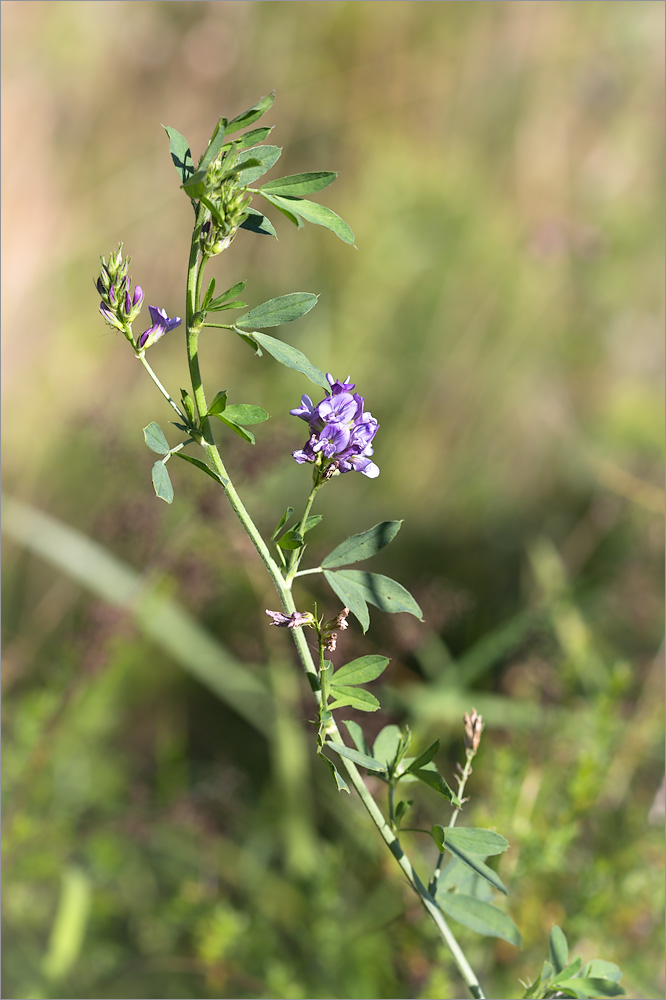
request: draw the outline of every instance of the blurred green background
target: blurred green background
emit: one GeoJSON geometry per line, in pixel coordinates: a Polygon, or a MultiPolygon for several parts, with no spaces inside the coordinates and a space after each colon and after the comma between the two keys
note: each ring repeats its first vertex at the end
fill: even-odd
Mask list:
{"type": "MultiPolygon", "coordinates": [[[[285,148],[276,176],[301,170],[339,169],[340,179],[322,197],[356,232],[357,251],[316,226],[299,232],[278,218],[279,242],[245,233],[211,266],[223,288],[246,277],[251,304],[295,289],[321,293],[318,309],[282,334],[340,379],[350,373],[382,426],[375,443],[380,479],[346,476],[324,491],[313,556],[384,518],[405,518],[402,534],[374,565],[414,591],[427,620],[374,615],[369,635],[348,631],[338,662],[375,649],[393,657],[380,694],[387,711],[364,720],[371,735],[386,721],[409,722],[421,745],[440,736],[439,767],[449,776],[462,752],[462,714],[476,705],[487,721],[463,822],[496,827],[512,844],[499,867],[525,947],[459,933],[490,995],[512,997],[539,969],[553,922],[563,925],[578,954],[622,963],[629,997],[663,997],[663,610],[663,4],[655,2],[93,2],[10,2],[2,3],[4,506],[3,996],[10,998],[461,997],[464,991],[445,952],[355,800],[339,797],[315,753],[310,704],[282,632],[269,633],[262,608],[276,606],[267,579],[215,486],[184,464],[172,470],[177,498],[171,508],[154,498],[141,427],[171,416],[123,340],[102,324],[92,283],[100,257],[123,241],[147,300],[182,316],[191,209],[177,184],[161,122],[185,133],[197,158],[220,114],[232,116],[275,88],[272,140],[285,148]]],[[[270,530],[286,503],[301,503],[309,475],[288,458],[303,436],[288,412],[310,383],[212,330],[203,345],[204,378],[272,412],[254,447],[229,440],[227,461],[260,526],[270,530]]],[[[174,394],[186,382],[181,331],[155,347],[150,359],[174,394]]],[[[427,876],[435,848],[409,834],[406,843],[427,876]]],[[[427,795],[415,805],[422,824],[446,820],[427,795]]],[[[331,597],[315,583],[297,593],[299,606],[331,597]]]]}

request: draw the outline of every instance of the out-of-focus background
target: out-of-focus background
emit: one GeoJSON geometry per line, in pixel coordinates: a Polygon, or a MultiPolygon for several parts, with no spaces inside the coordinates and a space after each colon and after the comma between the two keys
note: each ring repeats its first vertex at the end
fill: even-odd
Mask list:
{"type": "MultiPolygon", "coordinates": [[[[495,827],[512,842],[498,869],[510,892],[506,907],[523,932],[523,950],[460,929],[460,936],[491,995],[512,997],[541,968],[552,923],[562,924],[578,954],[622,963],[629,997],[663,997],[663,649],[663,3],[491,2],[10,2],[2,3],[4,654],[4,996],[9,998],[436,997],[464,995],[448,957],[355,801],[339,796],[314,751],[313,713],[283,633],[268,630],[262,608],[276,605],[259,564],[213,484],[183,463],[172,470],[177,499],[170,508],[153,495],[142,426],[171,416],[123,340],[102,323],[93,284],[99,260],[122,240],[147,300],[182,316],[191,209],[178,185],[162,123],[183,131],[198,157],[219,115],[233,116],[275,88],[272,140],[285,148],[274,176],[306,170],[339,169],[341,177],[320,197],[353,226],[357,250],[316,226],[299,232],[278,217],[279,242],[244,232],[212,268],[223,288],[246,277],[251,304],[295,289],[321,293],[317,309],[282,334],[324,370],[353,377],[382,426],[375,443],[380,479],[345,475],[322,494],[313,556],[384,518],[405,518],[402,532],[374,567],[402,581],[421,601],[427,622],[374,613],[368,637],[351,628],[338,660],[374,650],[390,654],[381,716],[364,719],[370,735],[388,721],[410,724],[422,745],[440,736],[439,766],[451,779],[462,752],[462,714],[476,705],[487,722],[463,820],[495,827]]],[[[302,427],[286,414],[310,383],[212,330],[202,347],[210,391],[226,388],[272,412],[253,449],[236,438],[227,444],[228,463],[261,527],[270,530],[287,503],[301,503],[309,476],[288,457],[302,442],[302,427]]],[[[181,329],[152,348],[150,360],[174,394],[187,382],[181,329]]],[[[421,835],[406,836],[426,878],[435,850],[421,835]]],[[[414,805],[421,825],[448,819],[426,795],[414,805]]],[[[337,611],[323,587],[300,588],[299,607],[316,598],[337,611]]]]}

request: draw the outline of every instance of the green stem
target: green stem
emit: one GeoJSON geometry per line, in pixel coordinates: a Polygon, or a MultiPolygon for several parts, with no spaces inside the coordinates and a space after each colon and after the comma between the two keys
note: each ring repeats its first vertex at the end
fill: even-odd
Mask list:
{"type": "MultiPolygon", "coordinates": [[[[201,281],[203,268],[199,255],[199,239],[203,215],[200,209],[193,235],[188,268],[186,314],[187,354],[195,407],[200,423],[202,435],[201,444],[214,470],[223,481],[223,488],[231,505],[265,565],[280,597],[284,611],[289,615],[297,609],[290,589],[298,564],[298,552],[291,558],[289,569],[284,577],[257,528],[238,496],[216,446],[207,414],[207,407],[198,358],[198,341],[201,325],[193,320],[199,308],[201,281]]],[[[341,764],[376,827],[449,948],[462,977],[475,1000],[484,1000],[485,996],[476,976],[434,899],[423,884],[371,794],[355,764],[346,758],[341,758],[341,764]]],[[[302,665],[319,709],[322,701],[318,672],[302,628],[290,629],[302,665]]],[[[300,525],[302,529],[309,515],[319,484],[315,482],[307,501],[300,525]]],[[[326,728],[326,735],[341,743],[344,742],[335,722],[332,718],[326,728]]]]}
{"type": "MultiPolygon", "coordinates": [[[[466,763],[464,768],[458,779],[458,798],[462,801],[464,790],[468,779],[472,772],[472,760],[475,755],[474,751],[468,749],[466,752],[466,763]]],[[[442,868],[444,857],[444,852],[440,852],[438,856],[434,873],[428,887],[430,893],[434,896],[436,893],[442,868]]],[[[454,807],[448,826],[450,828],[454,827],[461,811],[461,807],[454,807]]]]}
{"type": "Polygon", "coordinates": [[[322,573],[324,572],[323,567],[319,566],[317,567],[304,570],[300,570],[293,574],[293,579],[303,576],[313,574],[322,573]]]}
{"type": "MultiPolygon", "coordinates": [[[[303,554],[303,547],[291,552],[285,577],[285,582],[287,587],[291,587],[291,584],[296,574],[300,560],[303,554]]],[[[315,482],[306,502],[304,510],[298,528],[300,534],[304,535],[304,528],[311,511],[317,492],[322,484],[318,482],[315,482]]]]}
{"type": "Polygon", "coordinates": [[[165,398],[173,408],[180,418],[183,423],[188,424],[187,418],[162,384],[145,357],[145,352],[136,352],[135,356],[142,364],[157,387],[165,398]]]}

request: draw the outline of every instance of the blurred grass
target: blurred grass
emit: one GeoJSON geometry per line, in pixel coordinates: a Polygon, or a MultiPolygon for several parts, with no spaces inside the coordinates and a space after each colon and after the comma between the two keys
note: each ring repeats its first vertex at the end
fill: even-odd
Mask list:
{"type": "MultiPolygon", "coordinates": [[[[279,244],[242,234],[215,271],[221,281],[248,278],[251,303],[296,289],[322,293],[316,311],[284,333],[323,369],[353,377],[380,422],[377,483],[347,476],[324,494],[313,556],[382,518],[406,518],[400,537],[376,562],[416,593],[428,624],[376,615],[366,641],[352,634],[343,655],[380,650],[393,656],[385,699],[391,718],[442,741],[441,766],[451,771],[461,746],[457,717],[475,703],[489,723],[472,783],[467,822],[495,825],[513,844],[501,870],[524,949],[469,937],[471,954],[495,995],[518,996],[518,979],[535,975],[552,922],[562,923],[580,955],[621,962],[629,997],[663,996],[663,836],[653,804],[663,773],[663,4],[653,3],[473,3],[16,3],[2,4],[4,490],[100,546],[198,622],[235,663],[259,665],[278,712],[270,739],[260,738],[223,695],[228,673],[219,672],[217,699],[118,609],[82,590],[77,579],[6,535],[4,556],[4,995],[10,997],[442,997],[460,990],[449,964],[352,802],[339,801],[313,754],[310,706],[279,641],[270,654],[261,609],[272,604],[268,585],[213,486],[178,468],[172,508],[154,500],[141,426],[170,417],[127,350],[99,320],[92,282],[98,259],[122,239],[149,300],[181,313],[190,209],[177,187],[160,122],[182,130],[199,153],[220,113],[235,113],[275,87],[274,140],[285,147],[283,172],[337,168],[341,176],[326,200],[355,229],[358,253],[320,229],[279,229],[279,244]]],[[[296,376],[211,333],[203,355],[211,391],[228,386],[273,413],[254,449],[229,441],[229,463],[265,529],[304,493],[304,472],[285,458],[302,440],[287,412],[305,389],[296,376]]],[[[154,365],[168,387],[184,385],[182,345],[177,336],[155,349],[154,365]]],[[[427,846],[409,846],[430,865],[427,846]]]]}

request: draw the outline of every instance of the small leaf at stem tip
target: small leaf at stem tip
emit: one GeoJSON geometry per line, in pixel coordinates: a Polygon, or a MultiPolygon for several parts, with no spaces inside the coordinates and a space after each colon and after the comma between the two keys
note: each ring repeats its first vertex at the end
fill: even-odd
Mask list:
{"type": "Polygon", "coordinates": [[[386,766],[381,762],[371,757],[367,757],[363,754],[346,746],[346,745],[331,741],[326,741],[324,745],[342,756],[367,769],[380,774],[386,774],[386,766]]]}
{"type": "Polygon", "coordinates": [[[229,148],[233,147],[238,152],[256,145],[263,142],[270,134],[274,126],[264,126],[253,130],[233,140],[228,144],[229,148]]]}
{"type": "Polygon", "coordinates": [[[166,438],[160,426],[156,422],[152,422],[143,429],[144,439],[147,446],[154,452],[158,454],[165,455],[169,454],[170,448],[166,438]]]}
{"type": "Polygon", "coordinates": [[[388,666],[389,658],[380,655],[370,654],[355,659],[347,663],[338,669],[334,675],[333,683],[348,685],[358,685],[368,683],[378,678],[388,666]]]}
{"type": "Polygon", "coordinates": [[[183,453],[184,452],[176,452],[175,457],[179,458],[199,468],[217,483],[224,486],[228,485],[228,480],[220,476],[207,466],[205,463],[198,459],[183,453]]]}
{"type": "Polygon", "coordinates": [[[263,349],[284,366],[302,373],[315,384],[329,391],[330,387],[323,372],[313,364],[309,360],[303,353],[282,341],[269,335],[258,332],[245,336],[241,331],[237,331],[239,336],[263,349]]]}
{"type": "Polygon", "coordinates": [[[331,184],[338,176],[337,172],[329,171],[318,171],[316,172],[306,172],[287,176],[269,181],[262,185],[261,191],[284,196],[300,196],[321,190],[331,184]]]}
{"type": "Polygon", "coordinates": [[[254,330],[279,326],[293,321],[308,313],[317,304],[318,296],[308,292],[293,292],[269,300],[254,308],[236,319],[235,325],[245,330],[254,330]]]}
{"type": "Polygon", "coordinates": [[[341,543],[324,558],[321,564],[323,568],[332,568],[342,566],[370,558],[393,540],[402,525],[402,520],[384,521],[363,532],[351,536],[341,543]]]}
{"type": "Polygon", "coordinates": [[[214,131],[210,138],[208,146],[198,165],[199,171],[205,171],[217,156],[220,152],[224,144],[225,136],[225,131],[227,124],[227,118],[220,118],[214,131]]]}
{"type": "Polygon", "coordinates": [[[500,937],[516,947],[521,947],[521,934],[510,916],[492,904],[472,896],[456,893],[445,892],[437,894],[437,901],[445,914],[477,933],[486,936],[500,937]]]}
{"type": "Polygon", "coordinates": [[[245,280],[241,280],[211,301],[209,308],[213,310],[223,303],[235,298],[244,291],[247,283],[245,280]]]}
{"type": "Polygon", "coordinates": [[[348,706],[361,711],[376,711],[381,707],[378,699],[367,690],[353,686],[337,685],[332,681],[330,689],[331,697],[336,699],[327,706],[331,711],[339,708],[348,706]]]}
{"type": "Polygon", "coordinates": [[[226,130],[226,134],[229,135],[241,130],[252,124],[266,113],[272,105],[275,99],[275,93],[273,92],[264,96],[254,105],[250,108],[236,116],[227,123],[226,130]]]}
{"type": "Polygon", "coordinates": [[[152,466],[152,480],[156,496],[169,504],[173,502],[174,494],[173,487],[167,470],[163,462],[159,460],[152,466]]]}

